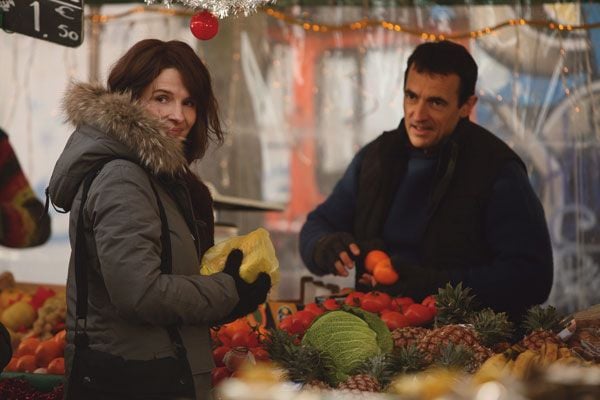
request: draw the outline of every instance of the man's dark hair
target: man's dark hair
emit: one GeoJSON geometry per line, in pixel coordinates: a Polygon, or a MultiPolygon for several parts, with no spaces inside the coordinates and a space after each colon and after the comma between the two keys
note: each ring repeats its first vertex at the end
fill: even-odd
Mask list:
{"type": "Polygon", "coordinates": [[[477,63],[463,45],[449,41],[441,41],[439,42],[427,42],[417,46],[407,61],[407,66],[404,79],[405,85],[409,70],[414,66],[415,70],[420,73],[428,73],[445,75],[456,74],[460,77],[459,98],[459,105],[464,104],[470,96],[474,95],[478,71],[477,63]]]}

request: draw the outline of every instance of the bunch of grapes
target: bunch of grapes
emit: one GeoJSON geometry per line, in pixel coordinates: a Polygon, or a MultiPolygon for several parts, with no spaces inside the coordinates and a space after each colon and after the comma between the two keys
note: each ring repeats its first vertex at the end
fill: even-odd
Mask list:
{"type": "Polygon", "coordinates": [[[64,324],[66,315],[66,299],[64,293],[62,294],[58,294],[47,299],[44,303],[38,310],[38,316],[36,320],[33,324],[31,336],[35,336],[40,338],[40,340],[45,340],[50,338],[58,331],[64,328],[64,324]]]}

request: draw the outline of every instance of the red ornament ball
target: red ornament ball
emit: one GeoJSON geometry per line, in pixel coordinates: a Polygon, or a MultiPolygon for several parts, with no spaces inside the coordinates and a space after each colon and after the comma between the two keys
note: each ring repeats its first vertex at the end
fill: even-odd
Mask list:
{"type": "Polygon", "coordinates": [[[218,20],[213,14],[208,11],[202,11],[193,15],[190,20],[190,29],[193,35],[197,38],[201,40],[208,40],[212,38],[217,34],[218,30],[218,20]]]}

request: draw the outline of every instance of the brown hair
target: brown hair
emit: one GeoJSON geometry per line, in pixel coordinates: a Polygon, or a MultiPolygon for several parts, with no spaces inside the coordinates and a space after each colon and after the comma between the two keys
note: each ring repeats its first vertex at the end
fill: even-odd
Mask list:
{"type": "Polygon", "coordinates": [[[157,39],[146,39],[140,41],[130,48],[113,66],[107,81],[108,91],[121,93],[129,91],[134,99],[139,99],[143,91],[164,69],[171,68],[177,69],[181,75],[184,85],[196,103],[197,113],[197,119],[185,142],[184,149],[185,156],[188,162],[192,161],[203,156],[208,146],[209,139],[222,144],[224,134],[222,130],[218,113],[218,104],[213,92],[209,71],[191,47],[186,43],[174,40],[165,42],[157,39]]]}

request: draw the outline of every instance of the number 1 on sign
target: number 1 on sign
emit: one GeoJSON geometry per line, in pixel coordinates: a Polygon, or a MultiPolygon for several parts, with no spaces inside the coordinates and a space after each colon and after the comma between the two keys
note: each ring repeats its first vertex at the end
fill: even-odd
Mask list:
{"type": "Polygon", "coordinates": [[[40,30],[40,13],[39,2],[35,1],[30,4],[30,6],[34,8],[34,27],[35,31],[39,32],[40,30]]]}

